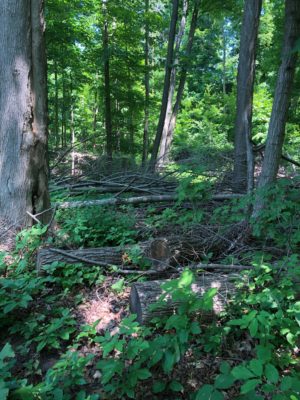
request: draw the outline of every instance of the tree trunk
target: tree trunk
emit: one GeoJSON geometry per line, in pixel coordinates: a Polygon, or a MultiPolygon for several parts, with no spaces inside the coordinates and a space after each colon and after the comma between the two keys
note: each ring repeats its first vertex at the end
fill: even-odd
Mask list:
{"type": "Polygon", "coordinates": [[[254,209],[253,216],[257,217],[260,211],[264,206],[264,202],[261,196],[261,189],[267,187],[275,182],[279,166],[285,134],[285,127],[287,119],[290,98],[295,72],[297,57],[297,52],[293,51],[300,34],[300,4],[299,0],[285,0],[285,23],[283,44],[282,51],[282,59],[278,74],[271,117],[269,127],[262,170],[258,184],[258,189],[254,209]]]}
{"type": "Polygon", "coordinates": [[[103,0],[103,12],[105,20],[104,22],[103,37],[104,66],[104,85],[105,107],[105,117],[106,139],[106,153],[109,161],[113,160],[112,159],[113,147],[112,120],[111,109],[111,101],[110,78],[110,65],[109,42],[108,26],[107,13],[107,0],[103,0]]]}
{"type": "Polygon", "coordinates": [[[187,14],[188,8],[188,4],[187,0],[183,0],[183,8],[181,20],[178,33],[176,37],[175,46],[175,56],[172,67],[171,71],[170,84],[167,103],[167,108],[162,132],[161,137],[160,147],[158,155],[157,166],[162,167],[164,166],[164,162],[166,151],[166,147],[168,131],[169,126],[172,115],[172,110],[173,100],[176,84],[176,78],[177,70],[179,62],[179,53],[183,36],[185,31],[187,14]]]}
{"type": "MultiPolygon", "coordinates": [[[[184,91],[185,84],[187,76],[188,65],[186,60],[182,66],[176,98],[171,117],[169,123],[167,135],[166,140],[164,156],[163,161],[164,165],[167,162],[170,151],[176,125],[177,116],[180,108],[182,98],[184,91]]],[[[185,54],[185,59],[188,60],[191,56],[193,44],[194,37],[197,25],[198,17],[200,6],[200,0],[195,0],[194,8],[190,27],[187,46],[185,54]]]]}
{"type": "MultiPolygon", "coordinates": [[[[154,317],[170,316],[181,302],[176,302],[171,299],[169,294],[166,296],[165,303],[154,310],[150,307],[161,298],[164,293],[160,286],[168,281],[151,281],[134,283],[131,288],[130,299],[129,298],[131,312],[137,315],[137,321],[141,324],[147,325],[154,317]]],[[[216,295],[213,300],[213,307],[212,311],[201,312],[202,319],[207,322],[224,310],[227,303],[231,296],[236,292],[236,288],[233,282],[238,279],[238,274],[222,274],[212,273],[208,274],[202,273],[192,285],[191,289],[200,299],[206,291],[212,288],[217,288],[218,290],[216,295]]]]}
{"type": "Polygon", "coordinates": [[[251,192],[253,187],[253,159],[251,142],[252,128],[253,89],[254,88],[255,68],[256,51],[259,23],[262,4],[262,0],[245,0],[244,9],[244,14],[241,32],[239,61],[237,83],[237,111],[235,125],[235,146],[233,186],[235,191],[242,192],[248,189],[248,192],[251,192]]]}
{"type": "Polygon", "coordinates": [[[153,147],[151,157],[151,168],[154,169],[156,163],[157,157],[162,135],[167,109],[169,92],[171,76],[172,67],[174,56],[174,45],[176,33],[176,28],[178,17],[179,0],[172,0],[172,13],[168,41],[168,47],[166,63],[163,93],[160,115],[153,147]]]}
{"type": "MultiPolygon", "coordinates": [[[[31,224],[32,220],[26,212],[34,214],[49,208],[47,154],[47,112],[46,89],[46,62],[44,44],[44,32],[43,1],[11,0],[2,0],[0,11],[1,28],[0,33],[0,55],[1,59],[0,68],[1,89],[0,94],[0,188],[0,217],[22,226],[31,224]]],[[[44,214],[42,218],[46,223],[48,215],[44,214]]]]}
{"type": "Polygon", "coordinates": [[[144,78],[145,90],[144,118],[143,148],[142,165],[145,165],[148,157],[149,139],[149,117],[150,95],[150,81],[149,58],[149,40],[150,36],[149,21],[149,0],[145,0],[145,46],[144,50],[145,74],[144,78]]]}
{"type": "Polygon", "coordinates": [[[55,89],[55,106],[54,104],[55,110],[54,128],[55,142],[55,146],[57,150],[59,147],[59,106],[58,102],[59,96],[58,75],[58,66],[56,61],[55,61],[54,65],[54,69],[55,89]]]}

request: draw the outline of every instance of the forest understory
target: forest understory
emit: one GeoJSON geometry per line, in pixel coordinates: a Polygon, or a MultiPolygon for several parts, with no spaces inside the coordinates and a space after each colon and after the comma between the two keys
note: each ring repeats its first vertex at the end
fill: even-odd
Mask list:
{"type": "Polygon", "coordinates": [[[252,197],[236,194],[230,189],[230,164],[228,157],[221,157],[212,164],[207,155],[205,165],[194,159],[178,162],[157,173],[130,167],[121,167],[117,159],[114,173],[106,174],[104,160],[78,153],[73,175],[66,175],[71,165],[67,158],[52,169],[51,191],[53,208],[51,222],[47,225],[39,224],[37,215],[34,227],[18,233],[15,248],[1,254],[1,305],[4,311],[1,317],[1,343],[0,364],[4,375],[0,379],[0,394],[13,399],[215,399],[297,399],[300,391],[299,366],[300,305],[298,288],[299,276],[299,175],[287,164],[281,168],[277,188],[264,194],[270,203],[260,221],[253,225],[250,216],[252,197]],[[220,169],[210,168],[219,161],[220,169]]]}

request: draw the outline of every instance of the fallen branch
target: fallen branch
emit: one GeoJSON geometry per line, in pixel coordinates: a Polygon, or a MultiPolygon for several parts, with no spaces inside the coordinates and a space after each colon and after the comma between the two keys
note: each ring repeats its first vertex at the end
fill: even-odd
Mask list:
{"type": "MultiPolygon", "coordinates": [[[[139,204],[143,203],[164,202],[173,202],[178,200],[178,196],[175,194],[169,195],[157,195],[143,196],[127,198],[113,198],[97,200],[77,201],[65,202],[57,203],[54,205],[61,209],[70,208],[79,208],[91,206],[121,205],[128,204],[139,204]]],[[[212,200],[220,201],[225,200],[230,200],[240,198],[244,195],[236,194],[226,194],[217,194],[212,196],[212,200]]]]}

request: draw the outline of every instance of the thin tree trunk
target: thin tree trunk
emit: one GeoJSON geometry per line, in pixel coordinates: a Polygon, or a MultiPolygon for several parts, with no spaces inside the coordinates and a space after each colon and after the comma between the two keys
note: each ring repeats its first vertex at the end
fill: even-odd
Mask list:
{"type": "Polygon", "coordinates": [[[59,107],[58,100],[59,96],[58,77],[58,68],[57,61],[55,61],[54,66],[54,70],[55,90],[55,115],[54,126],[55,144],[57,150],[59,146],[59,107]]]}
{"type": "MultiPolygon", "coordinates": [[[[169,124],[167,136],[166,141],[164,157],[163,162],[166,163],[168,159],[176,125],[177,116],[180,108],[182,98],[184,91],[185,84],[187,76],[187,62],[185,62],[182,67],[177,91],[176,100],[173,109],[171,118],[169,124]]],[[[200,0],[195,0],[194,8],[190,27],[187,46],[185,54],[185,59],[188,60],[191,56],[194,38],[195,33],[197,25],[198,18],[200,7],[200,0]]]]}
{"type": "Polygon", "coordinates": [[[285,129],[288,113],[290,99],[295,72],[297,59],[297,52],[293,51],[300,34],[300,4],[299,0],[285,0],[285,22],[284,35],[281,60],[282,59],[278,74],[272,110],[267,139],[266,143],[264,159],[261,173],[258,184],[258,189],[253,214],[254,218],[258,216],[260,211],[264,206],[264,201],[261,195],[261,190],[267,187],[275,182],[279,166],[285,134],[285,129]]]}
{"type": "MultiPolygon", "coordinates": [[[[1,24],[0,37],[0,77],[1,81],[0,100],[0,188],[0,219],[23,226],[32,224],[32,220],[26,212],[34,214],[42,211],[49,207],[47,155],[47,142],[48,134],[47,130],[46,63],[44,40],[44,30],[43,1],[11,0],[2,0],[0,10],[0,20],[1,24]]],[[[49,216],[46,212],[42,218],[43,222],[47,222],[49,216]]]]}
{"type": "Polygon", "coordinates": [[[226,92],[226,60],[227,56],[226,47],[226,36],[225,27],[226,19],[224,18],[222,26],[222,43],[223,47],[222,52],[223,52],[222,57],[222,80],[223,96],[225,100],[226,92]]]}
{"type": "Polygon", "coordinates": [[[148,157],[149,141],[149,117],[150,95],[150,81],[149,58],[149,41],[150,37],[149,18],[149,0],[145,0],[145,44],[144,51],[145,73],[144,79],[145,89],[144,115],[144,125],[143,142],[143,146],[142,165],[145,165],[148,157]]]}
{"type": "Polygon", "coordinates": [[[254,89],[255,67],[256,51],[259,23],[262,4],[262,0],[245,0],[244,10],[244,14],[241,32],[239,61],[237,83],[237,110],[235,126],[235,146],[233,186],[235,191],[243,192],[244,190],[252,191],[253,185],[253,158],[251,141],[252,129],[253,87],[254,89]]]}
{"type": "Polygon", "coordinates": [[[107,0],[103,0],[103,12],[105,20],[104,22],[103,39],[104,64],[104,85],[105,107],[105,117],[106,139],[106,153],[109,161],[113,160],[112,159],[113,147],[112,120],[111,109],[111,101],[110,78],[110,66],[109,43],[108,25],[107,14],[107,0]]]}
{"type": "Polygon", "coordinates": [[[173,61],[174,57],[174,46],[178,16],[179,0],[172,0],[172,13],[168,41],[168,47],[166,63],[163,93],[162,102],[159,120],[155,139],[152,151],[151,160],[151,168],[155,168],[157,157],[162,135],[167,109],[169,92],[171,76],[172,66],[173,61]]]}
{"type": "Polygon", "coordinates": [[[164,163],[163,161],[165,156],[167,139],[168,130],[170,122],[172,115],[172,111],[173,99],[175,91],[177,70],[179,62],[179,53],[183,36],[185,31],[186,24],[186,20],[188,8],[188,4],[187,0],[183,0],[183,8],[181,20],[178,33],[176,37],[175,45],[175,49],[174,53],[175,55],[171,72],[170,84],[168,97],[166,114],[162,133],[161,138],[160,148],[159,150],[157,164],[159,167],[163,167],[164,163]]]}

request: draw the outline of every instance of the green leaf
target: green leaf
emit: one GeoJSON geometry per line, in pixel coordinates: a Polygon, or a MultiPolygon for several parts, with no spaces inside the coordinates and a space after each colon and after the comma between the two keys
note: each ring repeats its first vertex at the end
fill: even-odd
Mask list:
{"type": "Polygon", "coordinates": [[[6,343],[4,347],[2,349],[0,353],[0,361],[2,361],[6,358],[12,358],[16,355],[15,354],[10,343],[6,343]]]}
{"type": "Polygon", "coordinates": [[[175,380],[174,380],[169,384],[169,388],[173,391],[176,392],[180,392],[184,390],[184,389],[180,382],[179,382],[175,380]]]}
{"type": "Polygon", "coordinates": [[[240,365],[235,367],[232,369],[232,374],[236,379],[243,380],[249,379],[255,377],[255,375],[247,368],[244,366],[240,365]]]}
{"type": "Polygon", "coordinates": [[[175,356],[172,352],[168,351],[166,351],[163,363],[163,369],[165,373],[167,373],[171,372],[175,363],[175,356]]]}
{"type": "Polygon", "coordinates": [[[160,393],[164,391],[166,387],[166,383],[162,381],[156,381],[153,383],[152,390],[153,388],[153,393],[160,393]]]}
{"type": "Polygon", "coordinates": [[[291,389],[293,381],[294,380],[290,377],[288,376],[284,376],[286,377],[283,377],[280,387],[281,390],[283,391],[287,391],[287,390],[291,389]]]}
{"type": "Polygon", "coordinates": [[[201,329],[200,324],[196,321],[195,321],[191,323],[190,330],[192,334],[196,335],[201,333],[201,329]]]}
{"type": "Polygon", "coordinates": [[[250,379],[252,380],[248,380],[243,386],[242,384],[241,390],[241,394],[245,394],[255,389],[257,385],[259,385],[262,381],[259,379],[250,379]]]}
{"type": "Polygon", "coordinates": [[[231,387],[235,381],[236,380],[231,374],[229,375],[222,374],[217,377],[215,381],[215,385],[214,386],[218,389],[227,389],[231,387]]]}
{"type": "Polygon", "coordinates": [[[254,359],[250,361],[249,366],[251,370],[256,376],[260,377],[262,375],[263,371],[263,363],[262,361],[257,359],[254,359]]]}
{"type": "Polygon", "coordinates": [[[231,369],[231,367],[229,363],[227,362],[222,362],[220,366],[220,372],[223,374],[228,375],[231,369]]]}
{"type": "Polygon", "coordinates": [[[212,394],[210,399],[213,400],[224,400],[224,396],[220,391],[216,390],[212,393],[212,394]]]}
{"type": "Polygon", "coordinates": [[[5,389],[0,389],[0,399],[3,400],[1,399],[6,400],[8,398],[9,390],[10,389],[3,388],[5,389]]]}
{"type": "Polygon", "coordinates": [[[266,362],[271,360],[272,356],[271,350],[271,346],[267,346],[257,345],[256,348],[257,355],[258,359],[262,361],[262,362],[266,362]]]}
{"type": "Polygon", "coordinates": [[[255,337],[256,333],[257,335],[258,327],[258,322],[256,318],[254,319],[253,319],[249,325],[249,330],[252,337],[255,337]]]}
{"type": "Polygon", "coordinates": [[[277,383],[279,379],[279,374],[275,366],[271,364],[267,364],[265,367],[265,375],[268,381],[272,383],[277,383]]]}
{"type": "Polygon", "coordinates": [[[211,385],[206,384],[197,391],[195,400],[207,400],[211,399],[211,396],[214,390],[214,387],[211,385]]]}
{"type": "Polygon", "coordinates": [[[120,279],[115,283],[111,286],[112,290],[113,290],[118,293],[122,292],[124,289],[124,284],[125,280],[126,279],[122,278],[120,279]]]}
{"type": "Polygon", "coordinates": [[[180,278],[179,279],[178,284],[178,288],[183,288],[188,287],[192,284],[194,280],[194,276],[191,270],[187,269],[183,271],[180,278]]]}
{"type": "Polygon", "coordinates": [[[136,372],[138,379],[143,380],[150,378],[152,375],[150,371],[148,369],[144,368],[145,369],[140,369],[136,371],[136,372]]]}

